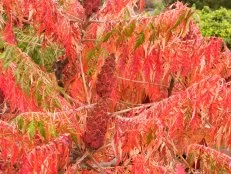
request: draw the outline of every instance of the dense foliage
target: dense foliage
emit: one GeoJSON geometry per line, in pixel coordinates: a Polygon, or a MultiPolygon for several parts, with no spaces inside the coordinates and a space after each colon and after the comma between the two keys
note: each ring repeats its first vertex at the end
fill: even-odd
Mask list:
{"type": "MultiPolygon", "coordinates": [[[[218,8],[223,7],[229,9],[231,8],[231,1],[229,0],[181,0],[182,2],[187,3],[191,6],[194,5],[199,9],[203,9],[205,7],[203,6],[208,6],[213,9],[220,9],[218,8]]],[[[176,2],[176,0],[165,0],[165,2],[170,3],[176,2]]]]}
{"type": "Polygon", "coordinates": [[[229,47],[230,49],[231,45],[231,10],[228,10],[224,8],[221,8],[217,10],[211,11],[208,7],[204,7],[204,9],[200,11],[199,12],[200,17],[201,21],[200,25],[202,34],[205,36],[214,36],[223,38],[229,47]]]}
{"type": "Polygon", "coordinates": [[[150,16],[142,12],[145,5],[143,0],[109,0],[104,2],[92,0],[64,0],[60,1],[46,0],[2,0],[0,4],[0,111],[0,170],[4,173],[135,173],[177,173],[182,174],[188,172],[194,173],[199,172],[211,173],[222,172],[231,173],[231,159],[229,149],[231,145],[231,133],[230,129],[231,121],[231,90],[230,86],[231,76],[231,53],[220,38],[212,37],[203,37],[193,18],[193,10],[179,2],[170,6],[157,16],[150,16]]]}

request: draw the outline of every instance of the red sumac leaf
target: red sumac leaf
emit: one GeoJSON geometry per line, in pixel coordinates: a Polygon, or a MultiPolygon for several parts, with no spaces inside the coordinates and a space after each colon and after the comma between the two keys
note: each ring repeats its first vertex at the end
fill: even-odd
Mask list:
{"type": "Polygon", "coordinates": [[[45,173],[50,174],[57,173],[59,168],[65,168],[68,162],[70,143],[69,135],[63,135],[45,145],[35,147],[32,151],[27,154],[23,161],[23,164],[21,170],[20,168],[20,173],[34,173],[32,172],[45,173]]]}
{"type": "Polygon", "coordinates": [[[143,174],[147,173],[145,171],[145,160],[143,156],[144,155],[139,155],[137,156],[136,156],[133,162],[132,169],[132,174],[143,174]]]}
{"type": "Polygon", "coordinates": [[[13,27],[11,22],[9,20],[6,24],[5,28],[4,29],[3,35],[4,41],[8,42],[9,44],[14,45],[16,44],[16,40],[15,36],[13,32],[13,27]]]}
{"type": "Polygon", "coordinates": [[[181,164],[177,164],[176,166],[176,170],[175,168],[176,171],[176,174],[186,174],[185,169],[181,164]]]}

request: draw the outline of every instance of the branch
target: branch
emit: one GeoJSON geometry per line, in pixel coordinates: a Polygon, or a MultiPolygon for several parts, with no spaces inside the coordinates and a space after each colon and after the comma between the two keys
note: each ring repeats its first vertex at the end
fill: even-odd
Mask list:
{"type": "Polygon", "coordinates": [[[135,15],[137,16],[131,16],[130,18],[122,20],[92,20],[94,19],[87,21],[90,23],[113,23],[117,24],[121,22],[128,22],[132,20],[140,20],[147,19],[151,19],[155,18],[152,16],[144,17],[140,15],[135,15]]]}
{"type": "Polygon", "coordinates": [[[84,23],[84,21],[69,13],[66,13],[66,15],[70,18],[68,19],[72,22],[75,22],[84,23]]]}
{"type": "Polygon", "coordinates": [[[83,80],[83,84],[86,97],[87,103],[90,104],[90,98],[88,93],[86,81],[84,72],[83,68],[82,57],[80,53],[79,56],[78,55],[80,65],[82,80],[83,80]]]}
{"type": "Polygon", "coordinates": [[[135,107],[122,110],[112,113],[107,113],[112,117],[116,117],[118,115],[132,111],[137,110],[138,110],[151,107],[151,105],[152,107],[154,103],[149,103],[147,104],[143,104],[140,106],[135,107]]]}
{"type": "Polygon", "coordinates": [[[80,41],[85,42],[101,42],[96,40],[96,39],[83,39],[80,41]]]}
{"type": "Polygon", "coordinates": [[[77,108],[75,109],[70,109],[66,111],[54,112],[24,112],[18,115],[19,116],[26,116],[30,115],[29,116],[34,114],[34,115],[38,114],[36,115],[46,115],[50,116],[49,115],[53,117],[54,116],[62,115],[64,114],[66,115],[74,113],[79,112],[85,109],[89,109],[95,106],[97,104],[88,104],[90,105],[85,105],[77,108]]]}
{"type": "Polygon", "coordinates": [[[124,80],[136,83],[144,84],[148,84],[151,85],[164,87],[168,88],[168,86],[167,85],[163,85],[155,83],[147,82],[145,81],[133,80],[126,78],[118,76],[116,77],[119,79],[124,80]]]}
{"type": "Polygon", "coordinates": [[[195,151],[198,152],[199,150],[201,154],[201,151],[204,155],[211,159],[211,158],[218,163],[217,164],[217,165],[221,165],[221,164],[225,166],[227,170],[231,171],[231,157],[228,155],[224,153],[203,145],[197,144],[191,144],[190,146],[189,144],[188,150],[188,154],[191,151],[195,151]]]}

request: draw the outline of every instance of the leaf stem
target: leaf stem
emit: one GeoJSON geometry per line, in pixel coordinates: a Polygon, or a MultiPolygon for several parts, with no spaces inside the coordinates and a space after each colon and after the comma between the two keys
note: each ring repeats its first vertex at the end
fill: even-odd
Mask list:
{"type": "Polygon", "coordinates": [[[86,97],[87,103],[90,104],[90,100],[87,88],[86,80],[83,68],[82,57],[81,52],[78,57],[79,59],[81,74],[83,82],[84,89],[86,97]]]}

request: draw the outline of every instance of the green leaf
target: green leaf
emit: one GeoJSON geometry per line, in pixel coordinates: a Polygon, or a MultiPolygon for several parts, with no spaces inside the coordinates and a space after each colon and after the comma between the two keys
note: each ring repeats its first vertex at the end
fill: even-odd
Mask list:
{"type": "Polygon", "coordinates": [[[35,134],[36,127],[35,122],[33,119],[29,124],[27,130],[28,134],[29,132],[30,139],[34,139],[33,138],[35,134]]]}
{"type": "Polygon", "coordinates": [[[6,52],[4,50],[4,52],[0,54],[0,59],[4,59],[6,56],[6,52]]]}
{"type": "Polygon", "coordinates": [[[181,17],[179,17],[174,25],[170,30],[171,31],[175,29],[175,27],[176,29],[178,25],[179,26],[185,16],[185,11],[184,13],[179,16],[181,17]]]}
{"type": "Polygon", "coordinates": [[[151,23],[149,25],[149,29],[151,30],[155,29],[154,25],[151,23]]]}
{"type": "Polygon", "coordinates": [[[38,129],[41,135],[46,139],[46,135],[45,126],[43,122],[44,121],[38,121],[37,124],[38,129]]]}
{"type": "Polygon", "coordinates": [[[88,61],[94,57],[96,53],[96,48],[94,48],[89,52],[88,53],[88,61]]]}
{"type": "Polygon", "coordinates": [[[77,144],[78,144],[78,139],[76,135],[72,134],[71,133],[71,137],[73,141],[77,144]]]}
{"type": "Polygon", "coordinates": [[[154,28],[149,38],[149,40],[151,43],[155,43],[154,42],[157,38],[158,37],[158,33],[154,28]]]}
{"type": "Polygon", "coordinates": [[[102,38],[102,42],[107,42],[111,36],[114,32],[114,30],[113,30],[109,32],[102,38]]]}
{"type": "Polygon", "coordinates": [[[4,69],[8,67],[13,60],[13,56],[11,55],[13,55],[13,51],[14,51],[13,47],[8,48],[7,46],[6,49],[2,54],[1,52],[1,56],[0,59],[2,59],[3,63],[3,67],[4,69]]]}
{"type": "Polygon", "coordinates": [[[125,36],[130,37],[131,37],[131,36],[135,29],[135,21],[132,21],[124,30],[123,32],[125,36]]]}
{"type": "Polygon", "coordinates": [[[22,131],[24,125],[24,121],[23,117],[19,117],[17,120],[17,124],[20,131],[22,131]]]}
{"type": "Polygon", "coordinates": [[[137,49],[140,45],[142,45],[145,40],[145,36],[143,32],[142,32],[140,33],[139,33],[135,44],[135,48],[133,49],[137,49]]]}
{"type": "Polygon", "coordinates": [[[53,137],[57,137],[59,135],[57,133],[54,125],[52,125],[49,127],[49,131],[50,133],[53,137]]]}
{"type": "Polygon", "coordinates": [[[40,107],[42,103],[42,95],[40,94],[40,90],[42,86],[43,85],[41,80],[39,79],[38,79],[36,88],[35,89],[35,97],[37,106],[39,106],[40,107]]]}
{"type": "Polygon", "coordinates": [[[61,108],[62,106],[60,102],[57,98],[53,98],[51,102],[52,102],[52,106],[54,106],[56,108],[61,108]]]}
{"type": "Polygon", "coordinates": [[[3,52],[5,46],[3,41],[0,39],[0,52],[3,52]]]}

